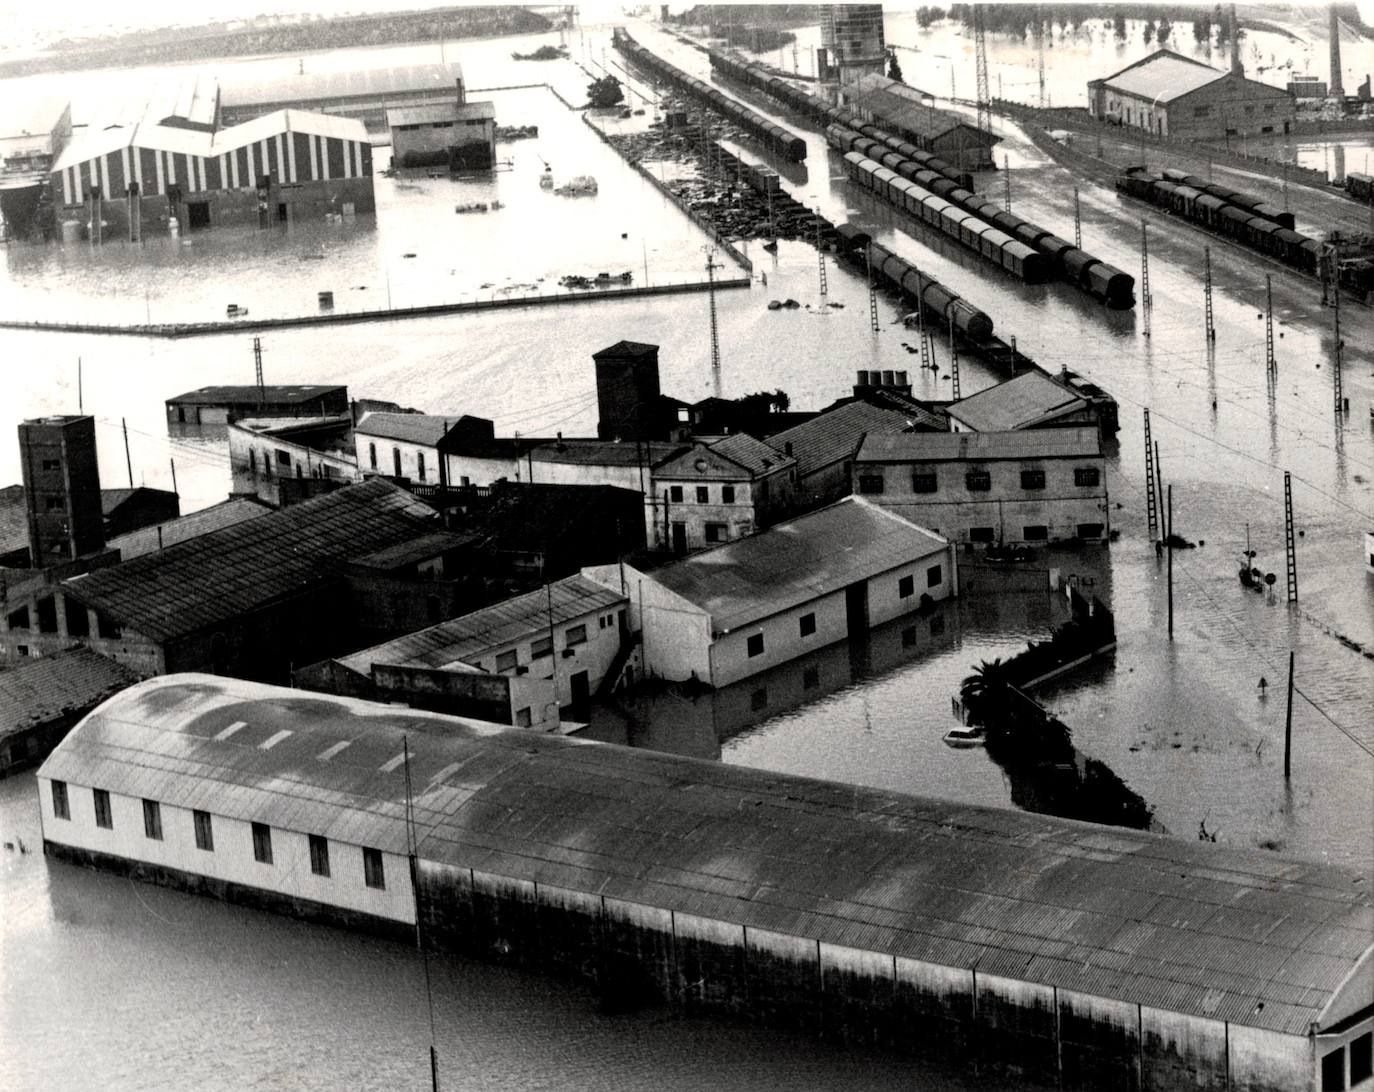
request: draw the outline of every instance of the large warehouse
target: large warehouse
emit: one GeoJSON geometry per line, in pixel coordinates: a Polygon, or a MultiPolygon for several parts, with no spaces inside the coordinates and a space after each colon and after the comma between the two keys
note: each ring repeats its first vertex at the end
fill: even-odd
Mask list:
{"type": "Polygon", "coordinates": [[[386,131],[386,109],[464,103],[466,98],[462,67],[456,62],[349,71],[292,74],[277,78],[225,83],[220,92],[220,124],[233,125],[286,108],[310,110],[362,121],[375,131],[386,131]]]}
{"type": "Polygon", "coordinates": [[[213,132],[147,121],[90,132],[69,144],[52,168],[51,190],[59,221],[72,219],[91,224],[93,237],[139,238],[145,231],[167,231],[174,216],[179,232],[229,224],[267,225],[336,213],[346,216],[374,211],[372,151],[364,125],[356,120],[297,110],[280,110],[248,122],[213,132]]]}
{"type": "Polygon", "coordinates": [[[1165,137],[1205,140],[1234,136],[1256,136],[1274,133],[1288,134],[1297,109],[1293,96],[1283,89],[1211,67],[1166,49],[1161,49],[1108,77],[1088,82],[1089,112],[1099,119],[1165,137]]]}
{"type": "Polygon", "coordinates": [[[403,935],[418,916],[426,946],[595,981],[636,1002],[648,994],[694,1010],[711,1010],[975,1066],[986,1087],[1296,1092],[1368,1087],[1374,1026],[1374,904],[1359,871],[1268,852],[907,795],[205,675],[176,675],[134,685],[87,716],[58,746],[37,775],[46,853],[257,906],[403,935]]]}

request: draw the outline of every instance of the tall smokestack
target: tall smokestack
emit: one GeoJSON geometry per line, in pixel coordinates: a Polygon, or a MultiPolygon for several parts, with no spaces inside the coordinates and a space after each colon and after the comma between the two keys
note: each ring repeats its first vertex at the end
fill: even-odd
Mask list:
{"type": "Polygon", "coordinates": [[[1231,71],[1233,75],[1244,77],[1244,72],[1240,56],[1240,45],[1238,33],[1238,23],[1236,11],[1236,6],[1233,2],[1229,7],[1228,22],[1230,39],[1232,44],[1231,57],[1231,71]]]}
{"type": "Polygon", "coordinates": [[[1331,68],[1329,94],[1334,98],[1344,98],[1342,78],[1339,32],[1339,22],[1335,4],[1331,4],[1329,12],[1330,56],[1330,64],[1331,68]]]}

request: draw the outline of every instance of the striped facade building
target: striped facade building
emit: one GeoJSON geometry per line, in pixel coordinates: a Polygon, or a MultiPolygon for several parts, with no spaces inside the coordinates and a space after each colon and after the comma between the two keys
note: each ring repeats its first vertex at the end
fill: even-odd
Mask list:
{"type": "Polygon", "coordinates": [[[69,146],[54,165],[50,183],[59,220],[75,218],[90,224],[94,236],[97,204],[104,226],[101,237],[122,235],[137,239],[144,229],[161,230],[175,216],[180,231],[231,223],[273,223],[336,212],[347,215],[376,209],[372,186],[372,150],[364,127],[359,121],[296,110],[282,110],[212,133],[145,121],[89,133],[69,146]]]}

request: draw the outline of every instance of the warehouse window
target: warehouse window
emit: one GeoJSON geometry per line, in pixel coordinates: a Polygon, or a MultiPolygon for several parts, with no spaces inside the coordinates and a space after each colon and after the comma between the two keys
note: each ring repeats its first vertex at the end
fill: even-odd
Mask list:
{"type": "Polygon", "coordinates": [[[69,802],[66,782],[55,780],[51,782],[51,789],[53,813],[56,818],[70,820],[69,802]]]}
{"type": "Polygon", "coordinates": [[[858,477],[859,494],[876,495],[883,494],[885,484],[883,474],[863,474],[858,477]]]}
{"type": "Polygon", "coordinates": [[[764,652],[764,638],[762,633],[756,633],[748,637],[746,646],[747,656],[751,658],[760,655],[764,652]]]}
{"type": "Polygon", "coordinates": [[[423,452],[417,452],[417,468],[418,479],[423,483],[426,478],[426,471],[425,456],[423,452]]]}
{"type": "Polygon", "coordinates": [[[1272,103],[1266,103],[1263,107],[1263,112],[1266,114],[1273,114],[1275,111],[1275,105],[1272,103]]]}
{"type": "Polygon", "coordinates": [[[705,504],[709,502],[709,487],[705,486],[698,486],[696,489],[696,499],[697,503],[705,504]]]}
{"type": "Polygon", "coordinates": [[[910,598],[914,593],[914,577],[910,575],[899,577],[898,591],[900,599],[910,598]]]}
{"type": "Polygon", "coordinates": [[[801,637],[813,635],[816,631],[816,620],[814,612],[810,612],[800,617],[799,622],[799,632],[801,637]]]}
{"type": "Polygon", "coordinates": [[[249,471],[251,477],[257,478],[257,459],[255,449],[249,449],[249,471]]]}
{"type": "Polygon", "coordinates": [[[683,499],[683,488],[680,486],[671,486],[669,490],[669,500],[675,503],[680,503],[683,499]]]}
{"type": "Polygon", "coordinates": [[[1082,487],[1094,487],[1100,485],[1100,469],[1093,467],[1076,468],[1074,474],[1075,485],[1082,487]]]}
{"type": "Polygon", "coordinates": [[[375,443],[368,443],[370,468],[374,470],[377,469],[378,464],[377,451],[375,443]]]}
{"type": "Polygon", "coordinates": [[[271,837],[271,828],[265,824],[255,822],[251,824],[254,857],[256,861],[270,865],[273,861],[271,837]]]}
{"type": "Polygon", "coordinates": [[[362,851],[363,855],[365,882],[368,887],[379,889],[385,889],[384,864],[382,855],[379,850],[364,847],[362,851]]]}
{"type": "Polygon", "coordinates": [[[969,541],[976,543],[990,543],[995,541],[996,535],[995,527],[971,527],[969,530],[969,541]]]}
{"type": "Polygon", "coordinates": [[[565,647],[569,648],[586,642],[587,638],[585,623],[582,625],[572,626],[565,631],[565,647]]]}
{"type": "Polygon", "coordinates": [[[278,466],[283,466],[288,468],[292,465],[290,453],[288,451],[280,449],[275,449],[276,461],[278,466]]]}
{"type": "Polygon", "coordinates": [[[976,470],[966,473],[966,487],[968,491],[990,491],[991,487],[990,473],[982,470],[976,470]]]}
{"type": "Polygon", "coordinates": [[[1020,480],[1021,488],[1027,490],[1040,490],[1045,488],[1045,471],[1037,469],[1020,470],[1020,480]]]}
{"type": "Polygon", "coordinates": [[[1193,109],[1193,116],[1196,118],[1205,118],[1210,117],[1211,107],[1206,105],[1201,106],[1195,106],[1193,109]]]}
{"type": "Polygon", "coordinates": [[[142,802],[146,838],[153,840],[163,840],[162,824],[159,803],[145,798],[142,802]]]}
{"type": "Polygon", "coordinates": [[[1343,1046],[1323,1056],[1321,1064],[1321,1092],[1342,1092],[1347,1086],[1345,1080],[1345,1047],[1343,1046]]]}
{"type": "Polygon", "coordinates": [[[1023,527],[1023,538],[1027,541],[1044,541],[1048,539],[1048,527],[1045,525],[1027,525],[1023,527]]]}
{"type": "Polygon", "coordinates": [[[402,477],[402,460],[401,453],[398,447],[393,447],[393,465],[395,477],[402,477]]]}
{"type": "Polygon", "coordinates": [[[531,659],[537,659],[552,655],[553,649],[553,641],[551,637],[541,637],[533,641],[531,645],[531,659]]]}
{"type": "Polygon", "coordinates": [[[93,789],[93,795],[96,826],[105,829],[113,829],[112,815],[110,797],[108,791],[101,789],[93,789]]]}
{"type": "Polygon", "coordinates": [[[1076,537],[1080,539],[1101,539],[1103,532],[1105,526],[1101,523],[1080,523],[1076,525],[1076,537]]]}
{"type": "Polygon", "coordinates": [[[705,537],[705,541],[709,543],[716,543],[728,540],[728,529],[726,524],[713,522],[707,522],[704,529],[705,537]]]}
{"type": "Polygon", "coordinates": [[[193,810],[193,821],[196,845],[198,849],[212,852],[214,848],[213,839],[213,831],[211,815],[207,812],[200,810],[193,810]]]}
{"type": "Polygon", "coordinates": [[[496,670],[498,673],[513,670],[517,667],[518,661],[517,650],[508,650],[497,654],[496,661],[496,670]]]}
{"type": "Polygon", "coordinates": [[[936,472],[930,471],[915,471],[912,475],[912,493],[932,494],[938,491],[938,484],[936,472]]]}
{"type": "Polygon", "coordinates": [[[1255,112],[1255,104],[1245,104],[1244,109],[1244,113],[1247,115],[1253,115],[1255,112]]]}
{"type": "Polygon", "coordinates": [[[931,588],[939,586],[942,582],[943,577],[941,565],[937,564],[927,568],[927,587],[931,588]]]}
{"type": "Polygon", "coordinates": [[[721,502],[725,504],[731,504],[735,502],[735,486],[726,485],[721,487],[721,502]]]}
{"type": "Polygon", "coordinates": [[[64,507],[64,499],[60,496],[47,496],[45,499],[45,506],[48,511],[62,510],[64,507]]]}
{"type": "Polygon", "coordinates": [[[311,870],[314,875],[328,878],[331,874],[330,867],[328,841],[324,836],[308,835],[311,870]]]}
{"type": "Polygon", "coordinates": [[[1374,1032],[1366,1032],[1352,1040],[1349,1046],[1349,1075],[1352,1088],[1358,1086],[1360,1082],[1374,1076],[1374,1032]]]}

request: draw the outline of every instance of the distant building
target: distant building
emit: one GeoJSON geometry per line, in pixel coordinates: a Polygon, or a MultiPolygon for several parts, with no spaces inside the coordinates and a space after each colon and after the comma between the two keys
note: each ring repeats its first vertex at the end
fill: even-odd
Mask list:
{"type": "Polygon", "coordinates": [[[444,459],[441,453],[453,445],[483,444],[492,440],[495,428],[490,420],[463,414],[443,415],[391,412],[370,412],[361,417],[354,429],[356,463],[363,474],[373,473],[426,485],[444,484],[444,459]]]}
{"type": "Polygon", "coordinates": [[[886,58],[883,4],[826,4],[818,6],[821,42],[827,61],[827,66],[842,87],[852,84],[868,74],[884,74],[886,58]]]}
{"type": "Polygon", "coordinates": [[[842,89],[847,104],[855,113],[912,143],[923,151],[937,155],[962,169],[977,170],[994,166],[992,150],[1001,139],[993,133],[979,128],[961,114],[935,108],[933,96],[893,80],[880,73],[864,75],[851,87],[842,89]]]}
{"type": "Polygon", "coordinates": [[[28,765],[40,763],[82,717],[102,701],[139,680],[137,675],[125,666],[89,650],[77,648],[33,659],[0,673],[0,778],[28,765]]]}
{"type": "Polygon", "coordinates": [[[169,425],[222,425],[244,417],[260,418],[279,417],[298,418],[348,415],[350,410],[346,385],[280,385],[270,384],[262,387],[255,385],[221,385],[204,387],[167,399],[165,405],[169,425]]]}
{"type": "Polygon", "coordinates": [[[391,135],[393,166],[405,167],[446,166],[450,171],[489,170],[495,163],[496,117],[494,104],[490,100],[392,108],[386,109],[386,123],[391,135]]]}
{"type": "Polygon", "coordinates": [[[1098,119],[1164,137],[1204,140],[1233,136],[1255,136],[1274,133],[1288,134],[1295,116],[1294,97],[1284,90],[1228,72],[1221,71],[1167,49],[1160,49],[1114,74],[1088,83],[1089,112],[1098,119]]]}
{"type": "Polygon", "coordinates": [[[70,104],[67,100],[32,98],[28,95],[11,94],[0,113],[0,221],[4,221],[0,237],[24,237],[35,227],[43,188],[54,160],[72,137],[70,104]]]}
{"type": "Polygon", "coordinates": [[[560,708],[572,708],[575,717],[584,717],[589,700],[605,686],[614,685],[627,668],[631,652],[625,597],[577,574],[544,587],[382,644],[296,672],[296,686],[548,731],[560,725],[560,708]]]}
{"type": "Polygon", "coordinates": [[[1318,77],[1308,76],[1294,76],[1286,86],[1287,92],[1297,100],[1324,100],[1328,94],[1328,83],[1318,77]]]}
{"type": "Polygon", "coordinates": [[[150,525],[174,520],[180,516],[180,499],[176,492],[146,487],[108,488],[101,490],[102,516],[106,541],[150,525]]]}
{"type": "Polygon", "coordinates": [[[1031,370],[944,407],[952,431],[1000,432],[1013,430],[1086,425],[1099,426],[1099,413],[1084,397],[1044,372],[1031,370]]]}
{"type": "Polygon", "coordinates": [[[384,131],[386,109],[466,102],[466,95],[461,64],[454,62],[336,72],[294,73],[277,77],[262,77],[222,83],[220,94],[220,125],[231,126],[283,109],[294,108],[359,120],[375,131],[384,131]]]}
{"type": "Polygon", "coordinates": [[[244,497],[232,497],[217,504],[167,521],[150,524],[110,538],[107,542],[107,548],[118,552],[120,560],[127,560],[160,550],[195,537],[253,519],[266,513],[270,510],[257,500],[244,497]]]}
{"type": "Polygon", "coordinates": [[[243,418],[229,425],[227,430],[233,493],[237,495],[250,495],[274,507],[359,480],[359,473],[355,457],[351,417],[345,416],[324,417],[243,418]]]}
{"type": "Polygon", "coordinates": [[[94,418],[89,416],[55,416],[24,421],[19,427],[19,444],[27,513],[30,565],[36,569],[96,552],[105,546],[105,524],[97,457],[94,418]]]}
{"type": "Polygon", "coordinates": [[[866,438],[852,466],[855,493],[956,542],[989,543],[1039,543],[1072,539],[1102,540],[1110,529],[1104,458],[1096,428],[1080,427],[1003,432],[959,432],[874,435],[866,438]]]}
{"type": "Polygon", "coordinates": [[[865,499],[852,497],[774,528],[643,573],[629,566],[602,566],[583,570],[586,576],[629,597],[632,626],[642,633],[642,656],[646,673],[671,680],[693,679],[719,688],[831,643],[866,633],[870,628],[958,593],[953,546],[946,540],[865,499]]]}

